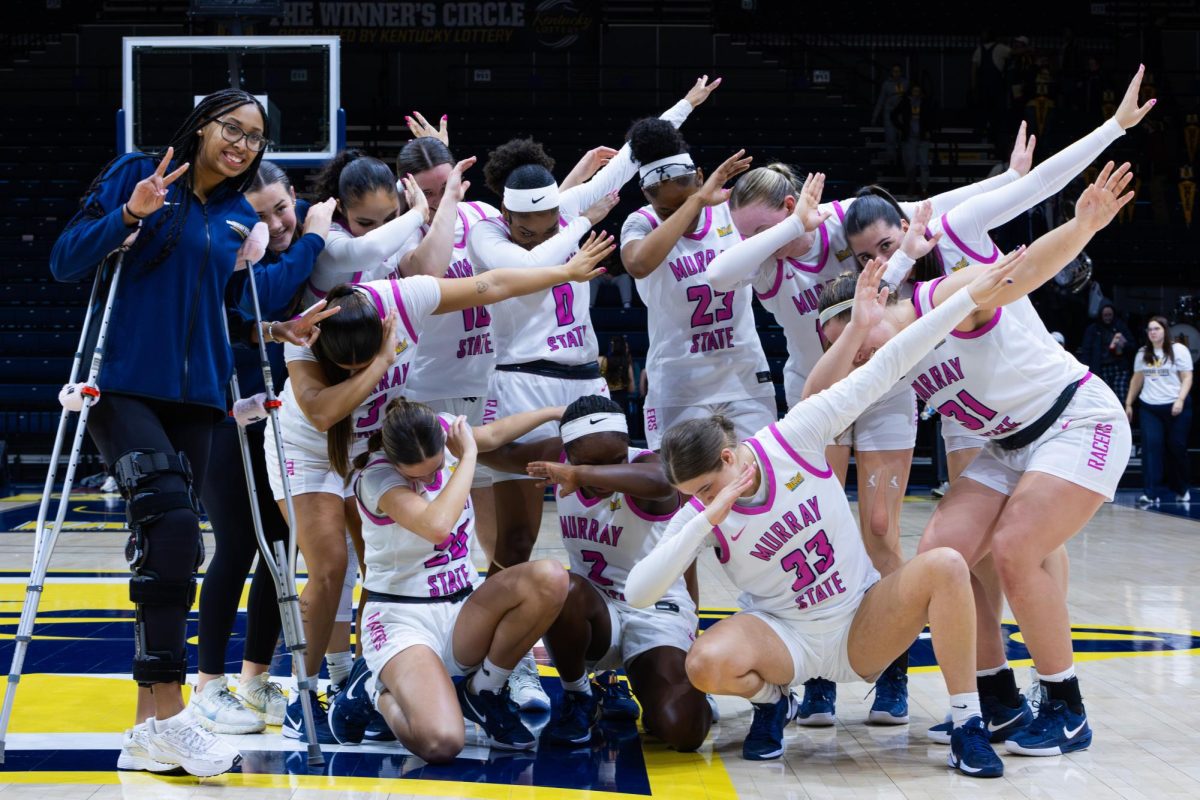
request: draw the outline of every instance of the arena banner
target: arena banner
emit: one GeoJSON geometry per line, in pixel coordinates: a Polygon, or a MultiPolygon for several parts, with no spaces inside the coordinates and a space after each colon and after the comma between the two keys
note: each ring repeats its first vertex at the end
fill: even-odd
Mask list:
{"type": "Polygon", "coordinates": [[[283,14],[271,23],[279,35],[339,35],[344,46],[364,48],[431,47],[512,47],[557,50],[589,46],[595,42],[600,18],[595,0],[446,0],[439,2],[412,0],[290,0],[283,4],[283,14]]]}

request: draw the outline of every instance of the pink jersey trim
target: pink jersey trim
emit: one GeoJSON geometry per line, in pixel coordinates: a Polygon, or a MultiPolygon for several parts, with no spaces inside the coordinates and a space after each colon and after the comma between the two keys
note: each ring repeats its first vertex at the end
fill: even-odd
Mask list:
{"type": "Polygon", "coordinates": [[[313,295],[319,299],[324,299],[328,293],[321,290],[316,287],[311,280],[308,282],[308,286],[313,295]]]}
{"type": "Polygon", "coordinates": [[[473,201],[466,202],[466,205],[473,209],[478,216],[480,220],[486,219],[487,216],[478,203],[473,201]]]}
{"type": "Polygon", "coordinates": [[[798,269],[807,273],[817,273],[821,272],[827,263],[830,251],[830,237],[825,223],[822,223],[820,227],[821,255],[819,261],[815,264],[807,264],[796,259],[788,258],[787,260],[798,269]]]}
{"type": "Polygon", "coordinates": [[[914,305],[918,318],[929,311],[933,310],[935,305],[934,298],[934,293],[940,282],[944,280],[946,276],[941,276],[929,282],[918,283],[914,295],[914,305]],[[926,310],[920,300],[921,292],[923,287],[928,287],[926,291],[929,306],[926,310]]]}
{"type": "Polygon", "coordinates": [[[941,222],[943,230],[963,253],[979,263],[988,264],[995,262],[999,254],[999,250],[995,243],[991,242],[993,249],[992,254],[986,257],[978,254],[965,245],[953,231],[948,222],[948,213],[941,216],[941,222]]]}
{"type": "Polygon", "coordinates": [[[731,507],[739,513],[752,516],[766,513],[772,510],[776,495],[776,481],[773,467],[760,443],[754,437],[744,440],[756,453],[765,470],[765,477],[768,482],[768,494],[766,502],[760,507],[744,507],[736,503],[731,507]]]}
{"type": "Polygon", "coordinates": [[[832,476],[832,469],[827,463],[824,470],[818,469],[797,453],[779,431],[776,424],[773,423],[767,427],[778,443],[792,459],[808,472],[818,478],[827,479],[832,476]]]}
{"type": "Polygon", "coordinates": [[[355,481],[355,499],[361,513],[375,524],[383,526],[388,525],[395,524],[391,518],[386,516],[378,516],[371,512],[363,503],[358,492],[363,472],[370,467],[390,463],[385,459],[376,459],[369,462],[359,474],[355,481]]]}
{"type": "Polygon", "coordinates": [[[966,332],[955,330],[951,330],[951,335],[959,339],[973,339],[981,337],[993,329],[1000,321],[1003,309],[1002,307],[998,307],[990,320],[982,326],[972,331],[966,332]]]}
{"type": "Polygon", "coordinates": [[[457,208],[455,209],[463,227],[463,231],[461,239],[454,245],[454,249],[461,249],[465,247],[467,243],[467,238],[470,227],[470,224],[466,215],[461,209],[457,208]]]}
{"type": "Polygon", "coordinates": [[[730,549],[726,538],[723,532],[719,526],[714,526],[712,530],[714,535],[718,542],[716,553],[719,563],[724,564],[728,563],[730,556],[730,549]]]}
{"type": "Polygon", "coordinates": [[[642,214],[650,223],[652,229],[656,229],[658,225],[657,221],[653,215],[644,209],[638,209],[636,213],[642,214]]]}
{"type": "Polygon", "coordinates": [[[782,285],[784,272],[783,260],[776,260],[776,271],[774,284],[768,292],[764,293],[755,292],[756,296],[763,300],[770,299],[777,295],[782,285]]]}
{"type": "Polygon", "coordinates": [[[386,311],[381,297],[375,289],[365,284],[356,284],[356,286],[360,287],[366,291],[371,296],[381,320],[386,317],[386,311]]]}
{"type": "Polygon", "coordinates": [[[711,206],[706,206],[704,211],[703,224],[699,232],[685,233],[684,238],[695,240],[702,240],[708,233],[712,225],[713,214],[711,206]]]}
{"type": "Polygon", "coordinates": [[[408,316],[407,311],[400,292],[398,280],[392,280],[391,285],[393,297],[396,304],[402,321],[414,343],[419,343],[419,338],[408,316]]]}
{"type": "Polygon", "coordinates": [[[838,218],[839,222],[844,222],[845,213],[843,208],[839,201],[833,201],[832,205],[838,218]]]}
{"type": "MultiPolygon", "coordinates": [[[[654,522],[670,521],[676,512],[664,515],[658,515],[652,514],[638,507],[635,501],[635,498],[624,494],[628,507],[633,514],[644,521],[654,522]]],[[[679,511],[677,506],[676,511],[679,511]]]]}

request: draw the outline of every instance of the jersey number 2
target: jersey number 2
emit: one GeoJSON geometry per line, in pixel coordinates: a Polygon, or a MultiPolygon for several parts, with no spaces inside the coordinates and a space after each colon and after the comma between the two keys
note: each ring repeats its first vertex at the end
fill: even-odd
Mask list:
{"type": "Polygon", "coordinates": [[[612,586],[613,580],[603,577],[603,571],[607,568],[607,563],[602,553],[595,551],[585,550],[580,553],[583,560],[592,565],[587,577],[592,582],[597,585],[604,586],[612,586]]]}

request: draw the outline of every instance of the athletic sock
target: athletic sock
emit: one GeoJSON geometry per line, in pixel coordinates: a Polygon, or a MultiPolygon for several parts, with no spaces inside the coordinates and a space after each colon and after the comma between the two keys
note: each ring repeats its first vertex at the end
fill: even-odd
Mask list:
{"type": "Polygon", "coordinates": [[[888,670],[893,670],[902,674],[907,674],[909,665],[909,650],[906,650],[902,653],[889,665],[888,670]]]}
{"type": "Polygon", "coordinates": [[[1014,671],[1005,663],[1002,667],[977,672],[977,687],[979,695],[994,698],[1007,707],[1016,708],[1021,705],[1021,697],[1016,684],[1014,671]]]}
{"type": "Polygon", "coordinates": [[[482,664],[472,677],[468,689],[475,694],[482,692],[498,693],[506,683],[513,670],[499,667],[485,657],[482,664]]]}
{"type": "Polygon", "coordinates": [[[981,717],[979,694],[975,692],[955,694],[950,696],[950,704],[954,728],[960,727],[973,717],[981,717]]]}
{"type": "Polygon", "coordinates": [[[764,683],[763,687],[752,696],[748,698],[751,703],[756,705],[763,704],[773,704],[779,701],[783,695],[782,689],[779,685],[764,683]]]}
{"type": "Polygon", "coordinates": [[[1084,709],[1078,679],[1074,673],[1074,666],[1065,671],[1052,675],[1040,675],[1041,684],[1045,687],[1048,696],[1051,701],[1063,701],[1074,714],[1084,714],[1084,709]]]}
{"type": "Polygon", "coordinates": [[[326,653],[325,660],[332,686],[340,687],[348,677],[352,670],[354,657],[352,653],[347,651],[335,653],[326,653]]]}
{"type": "Polygon", "coordinates": [[[565,691],[580,693],[591,695],[591,682],[586,670],[578,679],[571,681],[565,680],[560,677],[560,681],[565,691]]]}

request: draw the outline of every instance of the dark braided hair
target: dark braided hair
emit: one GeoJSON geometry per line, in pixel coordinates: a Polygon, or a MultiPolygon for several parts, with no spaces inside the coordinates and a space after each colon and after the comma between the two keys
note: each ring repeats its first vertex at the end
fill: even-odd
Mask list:
{"type": "Polygon", "coordinates": [[[505,186],[516,189],[537,188],[556,182],[551,171],[556,163],[545,151],[542,145],[531,138],[520,138],[511,140],[489,152],[487,162],[484,168],[485,183],[489,189],[502,198],[505,186]]]}
{"type": "MultiPolygon", "coordinates": [[[[158,251],[145,259],[143,270],[149,272],[168,258],[178,243],[185,220],[195,200],[193,189],[196,159],[201,143],[197,131],[233,109],[252,104],[257,108],[265,124],[267,120],[266,110],[251,93],[230,87],[205,96],[194,108],[171,137],[168,146],[174,148],[174,164],[190,163],[191,167],[177,181],[177,205],[165,206],[153,215],[153,220],[145,235],[138,237],[131,250],[138,255],[153,241],[159,241],[159,231],[165,228],[158,251]]],[[[224,179],[214,191],[226,188],[238,193],[244,193],[256,179],[265,151],[258,152],[238,176],[224,179]]],[[[108,163],[89,187],[80,204],[87,217],[98,218],[106,212],[95,202],[88,202],[108,178],[110,168],[121,156],[108,163]]],[[[166,149],[158,153],[140,157],[149,159],[161,159],[166,149]]]]}

